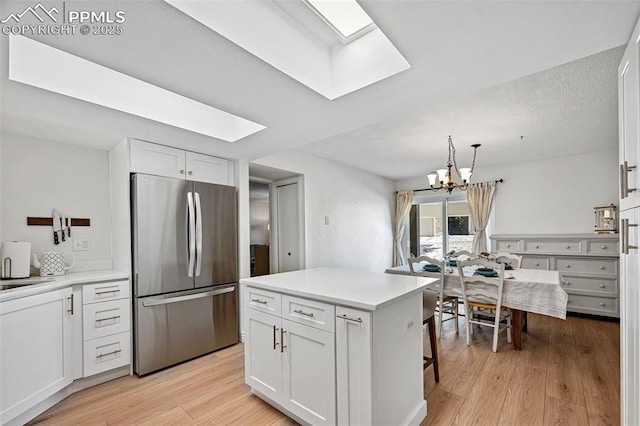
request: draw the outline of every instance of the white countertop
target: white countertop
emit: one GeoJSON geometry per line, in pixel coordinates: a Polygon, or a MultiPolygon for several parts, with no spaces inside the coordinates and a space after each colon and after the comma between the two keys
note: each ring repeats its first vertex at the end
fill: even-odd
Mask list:
{"type": "Polygon", "coordinates": [[[432,278],[396,275],[345,269],[327,268],[316,268],[297,271],[241,279],[240,283],[249,286],[317,300],[339,305],[372,311],[377,309],[383,305],[400,298],[412,292],[420,290],[438,279],[432,278]]]}
{"type": "Polygon", "coordinates": [[[108,269],[110,270],[102,270],[82,272],[73,272],[63,275],[53,277],[37,276],[23,279],[1,280],[0,284],[4,285],[9,284],[34,282],[32,284],[22,285],[16,288],[0,291],[0,301],[10,300],[57,289],[77,284],[86,284],[109,281],[128,279],[129,275],[128,271],[108,269]],[[38,282],[43,280],[47,280],[44,282],[38,282]]]}

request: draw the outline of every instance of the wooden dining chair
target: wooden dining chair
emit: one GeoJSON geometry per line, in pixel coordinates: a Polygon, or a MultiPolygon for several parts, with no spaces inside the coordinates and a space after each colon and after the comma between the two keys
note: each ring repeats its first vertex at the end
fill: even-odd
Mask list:
{"type": "Polygon", "coordinates": [[[510,309],[502,307],[502,297],[504,285],[504,265],[481,258],[459,261],[457,265],[465,309],[465,316],[467,345],[471,344],[472,324],[494,327],[492,348],[493,352],[497,352],[498,336],[500,331],[507,329],[507,341],[511,343],[511,318],[510,309]],[[497,272],[498,277],[492,278],[479,275],[464,275],[464,268],[471,266],[491,268],[497,272]],[[502,321],[505,325],[501,326],[502,321]]]}
{"type": "Polygon", "coordinates": [[[458,305],[458,297],[444,295],[445,271],[446,266],[445,262],[428,256],[421,256],[419,257],[409,258],[408,262],[411,275],[424,275],[426,271],[423,269],[424,265],[429,264],[440,266],[440,271],[430,273],[439,273],[440,277],[437,289],[438,289],[437,307],[438,315],[438,339],[442,334],[442,325],[444,321],[455,320],[455,330],[457,335],[459,332],[459,327],[458,318],[459,314],[458,305]],[[444,318],[444,314],[450,315],[448,318],[444,318]]]}
{"type": "Polygon", "coordinates": [[[466,260],[475,258],[479,257],[479,255],[475,253],[470,252],[466,250],[457,250],[459,251],[454,251],[452,255],[450,256],[451,258],[456,259],[461,258],[461,260],[466,260]]]}
{"type": "Polygon", "coordinates": [[[428,366],[433,365],[433,367],[435,382],[439,382],[439,366],[435,322],[434,320],[437,294],[429,290],[423,290],[423,327],[426,323],[428,329],[430,346],[431,356],[427,356],[423,354],[423,369],[426,369],[428,366]]]}
{"type": "Polygon", "coordinates": [[[491,254],[497,263],[502,263],[509,264],[513,269],[517,269],[521,268],[523,259],[522,256],[515,254],[504,252],[496,252],[491,254]]]}

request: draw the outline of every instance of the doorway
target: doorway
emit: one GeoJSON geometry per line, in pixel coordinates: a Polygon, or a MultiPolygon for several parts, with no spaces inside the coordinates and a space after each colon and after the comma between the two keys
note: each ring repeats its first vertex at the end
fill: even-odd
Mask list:
{"type": "Polygon", "coordinates": [[[270,274],[270,256],[269,252],[270,244],[270,185],[264,182],[250,181],[249,186],[250,220],[250,277],[270,274]]]}

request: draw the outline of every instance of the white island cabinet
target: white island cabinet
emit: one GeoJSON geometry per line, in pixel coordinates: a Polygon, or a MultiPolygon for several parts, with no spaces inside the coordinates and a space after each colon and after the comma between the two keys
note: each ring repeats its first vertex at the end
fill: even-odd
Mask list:
{"type": "Polygon", "coordinates": [[[244,279],[245,337],[245,380],[255,394],[301,423],[317,425],[346,425],[381,424],[408,425],[419,424],[426,415],[426,402],[423,396],[422,337],[422,289],[435,279],[326,268],[319,268],[244,279]]]}

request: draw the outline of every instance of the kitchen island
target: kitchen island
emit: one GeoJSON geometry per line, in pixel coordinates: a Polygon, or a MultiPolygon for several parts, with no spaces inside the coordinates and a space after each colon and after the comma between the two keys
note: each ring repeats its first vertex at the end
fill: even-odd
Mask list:
{"type": "Polygon", "coordinates": [[[436,279],[330,268],[318,268],[250,278],[241,280],[245,318],[245,381],[256,395],[296,420],[308,424],[374,424],[417,425],[426,417],[427,407],[423,395],[422,290],[436,279]]]}

